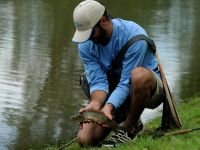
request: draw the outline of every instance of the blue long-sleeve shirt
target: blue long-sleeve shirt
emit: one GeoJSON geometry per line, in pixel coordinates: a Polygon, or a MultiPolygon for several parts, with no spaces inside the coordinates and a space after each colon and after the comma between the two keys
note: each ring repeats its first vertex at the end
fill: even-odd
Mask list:
{"type": "MultiPolygon", "coordinates": [[[[142,27],[135,23],[131,21],[123,20],[118,18],[116,19],[112,19],[113,29],[112,33],[111,38],[108,44],[104,46],[100,44],[96,44],[90,40],[83,43],[79,43],[78,46],[81,58],[83,62],[85,69],[86,76],[89,84],[90,89],[90,93],[96,90],[102,90],[109,94],[109,87],[107,79],[106,72],[112,68],[112,62],[114,61],[123,45],[131,38],[136,35],[141,34],[147,35],[145,31],[142,27]]],[[[129,94],[130,90],[130,80],[131,72],[134,68],[143,66],[152,70],[157,67],[158,63],[152,51],[148,46],[147,42],[143,40],[140,40],[131,45],[125,54],[124,59],[121,66],[120,66],[114,71],[122,75],[121,76],[120,81],[117,86],[108,99],[106,103],[110,103],[114,105],[115,109],[121,106],[129,94]]]]}

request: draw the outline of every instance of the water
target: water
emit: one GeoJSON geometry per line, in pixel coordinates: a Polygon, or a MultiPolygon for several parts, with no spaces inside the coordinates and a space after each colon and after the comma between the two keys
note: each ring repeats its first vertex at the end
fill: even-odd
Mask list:
{"type": "MultiPolygon", "coordinates": [[[[87,103],[87,100],[79,86],[79,75],[83,72],[83,68],[76,50],[76,45],[71,42],[74,31],[72,16],[73,9],[80,2],[77,0],[72,1],[58,0],[40,0],[36,1],[32,0],[20,0],[16,1],[6,0],[0,0],[0,103],[0,149],[39,149],[53,143],[72,138],[77,130],[75,124],[68,119],[70,115],[74,114],[83,105],[87,103]]],[[[200,57],[199,29],[200,23],[199,17],[200,11],[198,8],[200,1],[196,0],[189,1],[185,0],[149,1],[142,0],[128,1],[119,0],[114,2],[103,0],[104,4],[108,7],[108,11],[114,17],[118,17],[133,20],[143,26],[154,40],[157,45],[159,55],[170,87],[177,102],[186,101],[191,97],[199,95],[200,83],[200,65],[199,61],[200,57]]],[[[150,110],[147,110],[143,117],[147,120],[158,114],[147,115],[150,110]]]]}

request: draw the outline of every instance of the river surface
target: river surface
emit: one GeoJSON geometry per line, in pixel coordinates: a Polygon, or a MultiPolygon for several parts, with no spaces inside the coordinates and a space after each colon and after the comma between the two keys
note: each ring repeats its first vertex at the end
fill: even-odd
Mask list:
{"type": "MultiPolygon", "coordinates": [[[[77,125],[73,122],[69,120],[70,115],[76,113],[82,105],[87,104],[87,99],[84,95],[79,86],[79,76],[83,71],[83,66],[79,58],[76,46],[71,40],[75,30],[72,19],[73,9],[80,1],[76,0],[71,1],[69,0],[36,0],[0,0],[0,150],[15,149],[41,149],[51,144],[57,143],[61,140],[68,140],[74,137],[77,130],[77,125]]],[[[152,1],[138,0],[127,0],[126,2],[123,0],[110,1],[102,0],[108,9],[108,13],[113,16],[135,21],[145,28],[151,38],[155,41],[162,64],[172,93],[177,103],[188,101],[189,98],[200,94],[200,35],[200,8],[200,0],[156,0],[152,1]]],[[[159,113],[152,114],[147,112],[143,119],[147,120],[159,113]]]]}

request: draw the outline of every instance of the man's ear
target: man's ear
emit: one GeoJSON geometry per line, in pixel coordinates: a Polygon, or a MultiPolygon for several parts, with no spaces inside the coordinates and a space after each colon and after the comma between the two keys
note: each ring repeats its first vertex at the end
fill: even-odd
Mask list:
{"type": "Polygon", "coordinates": [[[108,22],[108,18],[107,18],[104,16],[102,16],[100,20],[100,25],[105,27],[106,25],[107,27],[108,22]]]}

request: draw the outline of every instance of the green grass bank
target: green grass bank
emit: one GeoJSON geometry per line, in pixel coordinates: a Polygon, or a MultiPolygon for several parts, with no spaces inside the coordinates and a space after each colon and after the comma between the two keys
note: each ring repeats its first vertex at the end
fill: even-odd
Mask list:
{"type": "MultiPolygon", "coordinates": [[[[137,139],[126,144],[120,145],[119,147],[113,148],[111,149],[120,150],[162,150],[200,150],[200,130],[198,130],[184,134],[165,136],[164,136],[157,138],[152,138],[152,136],[156,128],[160,125],[161,119],[162,118],[158,118],[146,124],[145,125],[145,129],[143,133],[139,135],[137,139]]],[[[181,119],[182,125],[181,129],[178,130],[197,128],[195,127],[200,127],[200,97],[198,98],[194,98],[189,101],[190,102],[184,103],[183,103],[177,106],[177,111],[181,119]]],[[[73,144],[68,147],[64,149],[66,150],[77,150],[81,149],[75,141],[74,144],[73,144]]],[[[46,149],[50,150],[54,150],[58,149],[61,145],[62,144],[58,144],[47,148],[46,149]]],[[[86,149],[96,149],[98,148],[82,148],[83,150],[86,149]]],[[[100,150],[106,150],[106,148],[99,148],[97,149],[100,150]]],[[[172,130],[168,132],[177,131],[177,129],[176,129],[172,130]]],[[[66,143],[68,142],[63,142],[66,143]]]]}

